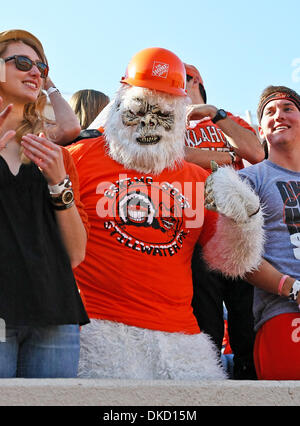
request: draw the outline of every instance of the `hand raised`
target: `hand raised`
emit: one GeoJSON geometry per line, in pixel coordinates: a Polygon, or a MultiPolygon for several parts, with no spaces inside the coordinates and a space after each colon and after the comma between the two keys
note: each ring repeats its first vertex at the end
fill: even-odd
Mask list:
{"type": "Polygon", "coordinates": [[[21,145],[24,147],[24,154],[33,162],[38,166],[44,175],[47,180],[49,185],[54,185],[60,183],[66,176],[66,171],[64,165],[62,149],[60,146],[54,143],[49,140],[42,134],[38,136],[32,134],[28,134],[22,137],[21,145]]]}
{"type": "Polygon", "coordinates": [[[212,118],[216,115],[217,109],[216,107],[212,105],[202,104],[192,104],[194,105],[189,105],[186,110],[186,126],[188,126],[191,119],[192,120],[199,120],[203,119],[207,117],[212,118]]]}

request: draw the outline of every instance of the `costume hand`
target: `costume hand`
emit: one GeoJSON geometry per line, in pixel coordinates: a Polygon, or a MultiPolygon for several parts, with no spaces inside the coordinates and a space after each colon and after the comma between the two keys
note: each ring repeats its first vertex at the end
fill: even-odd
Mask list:
{"type": "MultiPolygon", "coordinates": [[[[8,130],[0,139],[0,151],[6,148],[8,141],[15,136],[16,132],[13,130],[8,130]]],[[[9,104],[4,110],[0,112],[0,128],[12,110],[13,106],[12,104],[9,104]]],[[[0,98],[0,108],[2,105],[3,101],[1,97],[0,98]]]]}
{"type": "Polygon", "coordinates": [[[193,105],[189,105],[186,110],[186,126],[188,126],[191,119],[192,120],[200,120],[206,117],[213,118],[214,118],[217,112],[217,108],[216,107],[212,105],[202,104],[197,104],[193,105]]]}
{"type": "Polygon", "coordinates": [[[23,135],[21,143],[24,148],[24,154],[33,162],[38,166],[47,180],[49,185],[54,185],[60,183],[66,176],[66,171],[64,165],[63,157],[62,148],[58,145],[45,138],[43,134],[41,134],[38,136],[32,134],[28,134],[24,136],[23,135]]]}
{"type": "Polygon", "coordinates": [[[259,197],[254,192],[250,186],[246,181],[243,181],[232,167],[224,167],[218,168],[218,165],[213,161],[211,162],[212,174],[207,179],[205,185],[205,207],[210,210],[215,210],[233,220],[237,223],[246,223],[259,212],[260,206],[259,197]]]}

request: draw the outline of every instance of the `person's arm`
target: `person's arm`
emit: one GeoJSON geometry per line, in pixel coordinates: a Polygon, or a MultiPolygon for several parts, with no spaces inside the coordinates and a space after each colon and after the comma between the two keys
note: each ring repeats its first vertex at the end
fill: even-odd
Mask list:
{"type": "Polygon", "coordinates": [[[227,137],[231,146],[233,147],[237,155],[252,164],[254,164],[264,160],[265,155],[264,150],[261,143],[256,135],[250,130],[245,128],[239,124],[229,117],[226,118],[226,119],[218,121],[218,126],[224,133],[227,137]]]}
{"type": "MultiPolygon", "coordinates": [[[[43,137],[29,134],[22,138],[21,144],[24,148],[24,154],[40,168],[48,183],[48,185],[53,186],[63,181],[67,174],[64,163],[64,159],[61,147],[43,137]]],[[[84,260],[87,238],[87,234],[79,213],[74,202],[73,207],[63,210],[55,210],[58,225],[60,229],[63,241],[69,256],[72,268],[76,267],[84,260]]]]}
{"type": "MultiPolygon", "coordinates": [[[[205,169],[210,169],[210,165],[212,160],[216,162],[219,166],[228,165],[233,165],[233,160],[229,152],[221,152],[201,149],[190,147],[185,146],[185,161],[191,162],[200,166],[205,169]]],[[[239,156],[236,156],[235,163],[241,160],[239,156]]]]}
{"type": "MultiPolygon", "coordinates": [[[[251,273],[245,274],[245,280],[253,285],[266,291],[275,294],[279,294],[284,297],[289,297],[290,292],[293,285],[296,280],[296,278],[288,276],[285,280],[282,281],[283,284],[281,289],[279,289],[279,285],[283,276],[284,275],[275,268],[267,261],[264,258],[258,270],[251,273]]],[[[300,306],[300,291],[296,301],[300,306]]]]}
{"type": "MultiPolygon", "coordinates": [[[[237,156],[248,161],[249,163],[254,164],[263,160],[265,156],[263,148],[257,136],[250,130],[244,127],[236,122],[228,116],[226,118],[218,121],[217,125],[223,132],[226,136],[230,144],[233,148],[237,156]]],[[[214,118],[217,112],[217,108],[212,105],[201,104],[197,105],[190,105],[187,109],[186,124],[188,125],[190,120],[199,120],[205,117],[214,118]]],[[[230,155],[227,153],[214,152],[214,160],[219,164],[230,164],[230,155]],[[220,157],[222,153],[224,157],[220,157]],[[223,159],[225,163],[221,163],[223,159]]],[[[204,152],[203,155],[207,156],[208,154],[204,152]]]]}
{"type": "MultiPolygon", "coordinates": [[[[76,116],[68,102],[65,100],[59,91],[52,91],[49,97],[54,112],[55,118],[55,124],[47,127],[47,131],[48,137],[56,143],[60,145],[64,145],[69,142],[73,141],[79,134],[81,130],[80,124],[76,116]]],[[[44,88],[46,91],[50,88],[55,86],[51,79],[48,77],[45,83],[44,88]]]]}

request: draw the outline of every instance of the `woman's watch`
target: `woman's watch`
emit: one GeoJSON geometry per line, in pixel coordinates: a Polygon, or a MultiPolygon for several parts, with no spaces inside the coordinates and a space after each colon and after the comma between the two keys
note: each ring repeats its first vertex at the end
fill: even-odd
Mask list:
{"type": "Polygon", "coordinates": [[[65,210],[73,206],[74,204],[74,194],[72,188],[68,188],[70,189],[65,189],[61,194],[57,196],[51,197],[51,201],[53,206],[55,210],[65,210]]]}
{"type": "Polygon", "coordinates": [[[49,190],[51,197],[51,202],[53,206],[56,210],[64,210],[69,208],[73,206],[74,202],[74,195],[72,187],[72,183],[68,175],[64,179],[64,180],[59,183],[55,185],[48,185],[49,190]]]}

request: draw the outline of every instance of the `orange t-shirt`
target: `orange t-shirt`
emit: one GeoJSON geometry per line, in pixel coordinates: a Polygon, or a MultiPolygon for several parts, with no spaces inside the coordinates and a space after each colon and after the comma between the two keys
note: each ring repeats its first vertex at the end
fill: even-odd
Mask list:
{"type": "MultiPolygon", "coordinates": [[[[222,130],[215,124],[209,119],[204,119],[199,121],[191,121],[190,126],[187,128],[185,136],[185,142],[186,146],[208,150],[222,152],[234,151],[222,130]]],[[[238,124],[256,134],[255,130],[244,120],[242,118],[235,116],[228,112],[228,117],[229,117],[238,124]]],[[[242,160],[235,164],[235,169],[242,169],[244,166],[242,160]]]]}
{"type": "Polygon", "coordinates": [[[85,298],[87,311],[90,318],[105,319],[143,328],[172,332],[199,333],[199,329],[191,307],[193,292],[191,265],[192,254],[196,243],[205,244],[214,233],[217,214],[203,208],[203,186],[208,174],[205,170],[196,165],[184,162],[183,166],[173,171],[164,171],[158,176],[126,169],[107,155],[104,137],[77,142],[68,147],[72,155],[77,168],[80,182],[81,198],[87,212],[91,226],[85,260],[74,271],[77,282],[85,298]]]}

